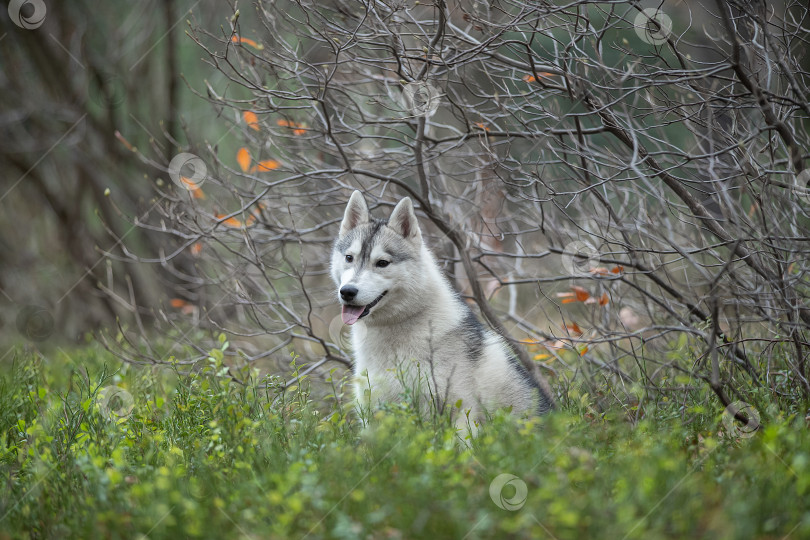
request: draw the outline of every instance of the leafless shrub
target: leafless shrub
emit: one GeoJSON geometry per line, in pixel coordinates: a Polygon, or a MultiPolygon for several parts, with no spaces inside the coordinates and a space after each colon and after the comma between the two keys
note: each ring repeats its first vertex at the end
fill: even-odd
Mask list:
{"type": "MultiPolygon", "coordinates": [[[[231,335],[248,362],[269,357],[282,365],[292,349],[321,365],[349,362],[327,273],[330,245],[350,191],[361,188],[379,216],[404,194],[415,200],[430,242],[448,273],[491,325],[518,343],[524,361],[558,372],[561,389],[579,374],[591,386],[602,380],[621,403],[633,404],[642,396],[672,395],[705,385],[726,405],[753,387],[772,387],[789,402],[810,396],[808,279],[810,175],[804,167],[808,145],[808,7],[800,2],[663,3],[658,9],[627,2],[543,2],[515,0],[445,2],[306,0],[243,5],[228,29],[192,28],[190,33],[222,80],[199,91],[233,129],[224,144],[196,143],[187,150],[205,162],[207,174],[199,192],[168,183],[163,204],[138,226],[164,232],[172,247],[148,260],[185,281],[178,307],[161,312],[166,323],[182,335],[194,326],[231,335]],[[189,276],[172,262],[191,249],[198,259],[199,274],[189,276]]],[[[161,362],[165,355],[138,351],[139,357],[161,362]]],[[[205,347],[196,339],[187,342],[205,356],[205,347]]]]}

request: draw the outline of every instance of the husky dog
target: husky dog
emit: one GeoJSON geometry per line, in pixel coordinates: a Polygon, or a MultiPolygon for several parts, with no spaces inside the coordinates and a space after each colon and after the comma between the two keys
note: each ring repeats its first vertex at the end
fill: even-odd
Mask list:
{"type": "Polygon", "coordinates": [[[447,406],[455,410],[457,427],[466,425],[468,415],[471,422],[482,421],[486,412],[510,406],[513,413],[543,413],[554,406],[546,383],[533,377],[514,354],[501,336],[483,326],[442,274],[434,257],[423,241],[411,199],[405,197],[395,207],[389,220],[371,219],[366,202],[359,191],[354,191],[347,206],[331,258],[331,275],[337,286],[343,322],[352,326],[356,399],[361,406],[372,407],[384,402],[399,401],[404,393],[413,392],[421,406],[433,402],[441,412],[447,406]]]}

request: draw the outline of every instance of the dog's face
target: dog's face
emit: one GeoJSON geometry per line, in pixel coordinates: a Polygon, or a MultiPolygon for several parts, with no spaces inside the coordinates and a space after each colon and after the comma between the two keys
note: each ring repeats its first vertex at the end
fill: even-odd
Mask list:
{"type": "Polygon", "coordinates": [[[388,221],[371,218],[365,201],[360,191],[355,191],[352,195],[346,209],[338,238],[334,245],[331,264],[331,275],[337,286],[337,296],[342,305],[342,319],[344,323],[350,325],[365,317],[370,321],[381,318],[383,312],[391,313],[393,305],[407,298],[407,295],[419,294],[419,264],[422,245],[422,237],[410,198],[406,198],[398,203],[388,221]]]}

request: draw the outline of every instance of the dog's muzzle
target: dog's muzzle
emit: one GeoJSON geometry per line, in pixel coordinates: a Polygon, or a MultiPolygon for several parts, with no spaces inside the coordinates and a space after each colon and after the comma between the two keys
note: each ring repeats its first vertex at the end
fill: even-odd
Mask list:
{"type": "Polygon", "coordinates": [[[386,295],[388,291],[385,291],[377,297],[374,301],[364,306],[356,306],[343,303],[341,316],[344,324],[351,325],[369,314],[371,309],[378,304],[381,299],[386,295]]]}

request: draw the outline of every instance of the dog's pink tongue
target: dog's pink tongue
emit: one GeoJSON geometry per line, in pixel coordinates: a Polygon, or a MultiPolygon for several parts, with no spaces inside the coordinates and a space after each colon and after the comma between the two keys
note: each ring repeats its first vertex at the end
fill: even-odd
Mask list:
{"type": "Polygon", "coordinates": [[[351,325],[355,323],[360,317],[364,310],[365,306],[355,306],[343,305],[342,308],[342,313],[341,313],[344,324],[351,325]]]}

